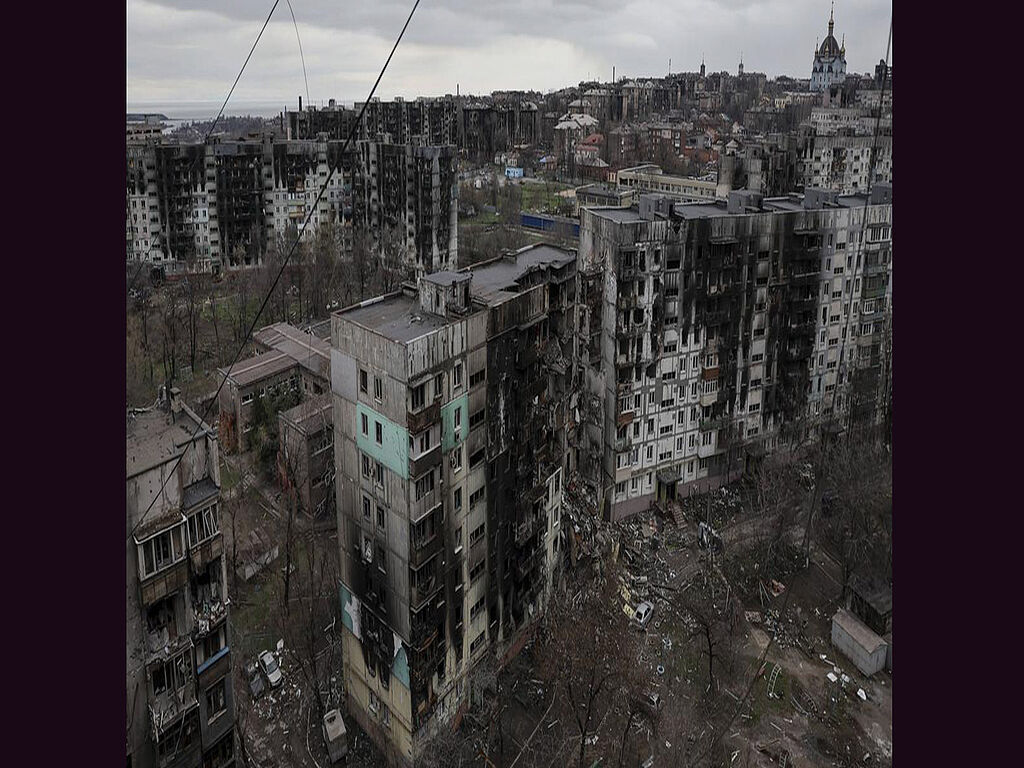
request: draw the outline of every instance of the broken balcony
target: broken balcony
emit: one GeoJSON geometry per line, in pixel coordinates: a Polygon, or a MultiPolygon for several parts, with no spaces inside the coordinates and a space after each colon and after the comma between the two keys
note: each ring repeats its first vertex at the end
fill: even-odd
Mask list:
{"type": "Polygon", "coordinates": [[[417,434],[440,420],[440,399],[435,399],[432,403],[415,412],[409,412],[407,416],[407,423],[410,434],[417,434]]]}
{"type": "Polygon", "coordinates": [[[441,536],[436,533],[420,537],[414,536],[412,540],[412,545],[410,550],[409,563],[412,568],[416,569],[420,568],[426,564],[442,550],[443,546],[443,540],[441,536]]]}
{"type": "Polygon", "coordinates": [[[417,456],[409,458],[410,477],[421,477],[425,472],[441,463],[441,446],[439,442],[432,448],[417,456]]]}
{"type": "Polygon", "coordinates": [[[149,703],[150,722],[154,741],[158,741],[189,712],[198,706],[195,690],[195,681],[190,678],[181,688],[165,690],[158,694],[151,695],[149,703]]]}

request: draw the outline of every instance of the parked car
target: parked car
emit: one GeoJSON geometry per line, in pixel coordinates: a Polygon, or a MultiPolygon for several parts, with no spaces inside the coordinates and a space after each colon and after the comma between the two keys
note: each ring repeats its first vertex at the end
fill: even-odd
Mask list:
{"type": "Polygon", "coordinates": [[[283,683],[283,675],[279,665],[273,654],[269,651],[263,651],[259,657],[259,662],[261,670],[265,676],[271,688],[277,688],[283,683]]]}
{"type": "Polygon", "coordinates": [[[653,605],[649,602],[644,601],[638,605],[634,614],[634,620],[636,621],[640,628],[645,629],[650,621],[653,613],[653,605]]]}
{"type": "Polygon", "coordinates": [[[337,762],[346,756],[348,752],[347,736],[344,721],[339,709],[332,709],[325,714],[322,727],[323,736],[331,763],[337,762]]]}

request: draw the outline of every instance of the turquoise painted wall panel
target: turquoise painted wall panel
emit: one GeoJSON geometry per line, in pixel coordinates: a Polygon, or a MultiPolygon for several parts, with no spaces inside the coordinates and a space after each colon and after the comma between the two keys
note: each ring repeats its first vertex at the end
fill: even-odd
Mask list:
{"type": "Polygon", "coordinates": [[[396,424],[377,412],[360,402],[356,409],[356,422],[354,426],[357,448],[390,469],[404,479],[408,479],[409,462],[408,443],[408,432],[406,428],[396,424]],[[377,444],[375,425],[378,421],[382,426],[382,444],[377,444]],[[368,420],[368,436],[362,433],[362,417],[365,413],[368,420]]]}
{"type": "Polygon", "coordinates": [[[465,441],[468,430],[468,394],[465,394],[442,406],[441,410],[442,422],[442,451],[446,452],[465,441]],[[460,423],[459,440],[455,439],[455,412],[460,410],[460,423]]]}

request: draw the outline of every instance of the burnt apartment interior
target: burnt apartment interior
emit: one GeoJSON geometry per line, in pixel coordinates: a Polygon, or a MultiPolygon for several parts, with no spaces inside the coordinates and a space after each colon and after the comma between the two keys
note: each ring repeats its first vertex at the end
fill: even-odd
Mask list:
{"type": "Polygon", "coordinates": [[[217,186],[217,223],[211,212],[211,232],[219,224],[222,259],[226,259],[232,267],[253,265],[259,263],[261,253],[264,247],[264,214],[263,146],[260,142],[245,143],[215,144],[214,151],[216,159],[215,174],[217,186]]]}

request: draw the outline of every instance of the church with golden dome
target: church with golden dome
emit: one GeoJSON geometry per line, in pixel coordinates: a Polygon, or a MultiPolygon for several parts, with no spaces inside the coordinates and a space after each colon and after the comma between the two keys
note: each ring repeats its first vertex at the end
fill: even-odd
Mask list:
{"type": "Polygon", "coordinates": [[[827,91],[831,85],[844,83],[846,71],[845,46],[845,39],[842,45],[837,42],[833,34],[834,24],[834,2],[828,25],[828,34],[820,46],[815,49],[810,85],[810,90],[814,92],[827,91]]]}

